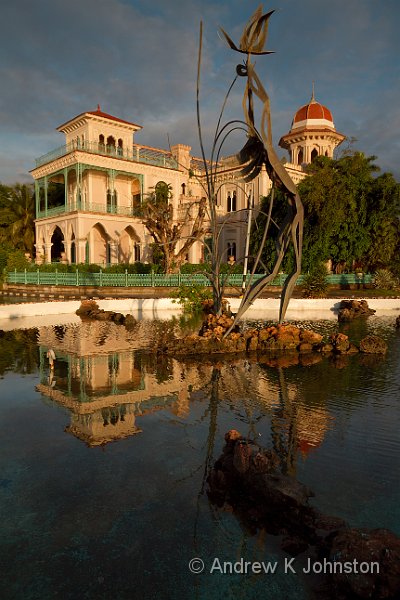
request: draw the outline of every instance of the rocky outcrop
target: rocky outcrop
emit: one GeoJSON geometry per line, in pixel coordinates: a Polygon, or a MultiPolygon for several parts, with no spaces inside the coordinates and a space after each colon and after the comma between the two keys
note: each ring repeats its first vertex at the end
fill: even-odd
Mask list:
{"type": "Polygon", "coordinates": [[[225,333],[232,324],[232,317],[225,315],[219,317],[209,314],[202,326],[198,335],[194,334],[180,339],[173,340],[163,350],[170,353],[185,354],[224,353],[237,352],[280,353],[285,352],[300,353],[304,355],[321,351],[322,335],[315,332],[288,324],[272,326],[259,329],[251,329],[241,333],[234,330],[224,338],[225,333]]]}
{"type": "Polygon", "coordinates": [[[310,489],[295,478],[282,473],[285,462],[274,449],[263,449],[252,440],[242,437],[238,431],[232,430],[225,435],[225,444],[222,454],[215,463],[208,477],[208,497],[212,503],[233,513],[249,533],[256,534],[260,528],[269,534],[281,536],[281,549],[295,557],[309,548],[325,568],[318,571],[325,580],[326,587],[330,590],[330,598],[396,599],[400,597],[400,539],[387,529],[352,529],[340,518],[323,514],[309,503],[309,499],[314,495],[310,489]],[[375,568],[365,571],[374,562],[375,568]],[[356,568],[362,564],[364,569],[356,568]]]}
{"type": "Polygon", "coordinates": [[[111,321],[119,325],[125,325],[126,328],[131,329],[137,324],[136,320],[133,316],[129,314],[125,316],[121,313],[112,311],[107,311],[100,309],[97,303],[93,300],[82,300],[81,305],[76,312],[77,315],[84,319],[90,319],[102,321],[111,321]]]}
{"type": "Polygon", "coordinates": [[[378,336],[373,335],[369,335],[360,341],[360,351],[367,354],[385,354],[387,351],[387,344],[383,339],[378,336]]]}
{"type": "Polygon", "coordinates": [[[360,352],[356,345],[350,342],[348,336],[344,334],[340,333],[330,335],[330,344],[334,353],[337,354],[352,354],[360,352]]]}
{"type": "Polygon", "coordinates": [[[371,315],[375,314],[376,310],[370,309],[366,300],[342,300],[340,306],[338,314],[338,318],[339,322],[347,322],[351,321],[355,318],[362,317],[367,317],[371,315]]]}
{"type": "Polygon", "coordinates": [[[350,564],[354,567],[345,571],[337,567],[333,573],[329,573],[329,578],[337,592],[344,597],[389,599],[387,598],[400,598],[400,539],[387,529],[376,529],[372,530],[348,528],[330,534],[322,545],[321,555],[333,564],[350,564]],[[368,570],[366,566],[375,565],[368,570]]]}

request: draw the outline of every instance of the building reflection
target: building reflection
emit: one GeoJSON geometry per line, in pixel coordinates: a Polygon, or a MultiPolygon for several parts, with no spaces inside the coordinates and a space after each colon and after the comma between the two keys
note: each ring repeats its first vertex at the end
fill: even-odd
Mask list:
{"type": "Polygon", "coordinates": [[[197,399],[207,401],[212,394],[217,397],[214,407],[218,413],[220,402],[230,404],[235,412],[240,412],[240,420],[247,422],[249,434],[257,436],[260,419],[267,415],[270,420],[270,439],[287,473],[294,473],[298,457],[306,458],[309,452],[321,444],[330,425],[331,419],[324,402],[312,405],[303,400],[307,395],[298,378],[291,376],[293,369],[262,364],[256,359],[219,360],[218,357],[178,360],[151,352],[140,348],[135,334],[114,324],[95,321],[74,326],[43,327],[38,332],[40,372],[40,383],[36,390],[71,411],[71,421],[65,430],[92,447],[131,436],[141,431],[136,419],[154,411],[167,410],[183,420],[189,416],[191,402],[197,399]],[[49,369],[49,362],[46,356],[50,348],[54,350],[56,357],[54,370],[49,369]],[[218,379],[218,395],[213,392],[218,379]]]}
{"type": "Polygon", "coordinates": [[[139,433],[141,429],[136,424],[137,417],[159,410],[167,409],[179,417],[186,417],[189,411],[189,395],[194,383],[199,384],[199,370],[193,370],[183,378],[179,363],[171,359],[161,360],[138,349],[125,328],[116,326],[112,323],[91,322],[83,323],[76,327],[44,327],[39,330],[39,349],[40,383],[35,389],[71,411],[71,422],[65,430],[91,446],[98,446],[139,433]],[[50,348],[55,352],[56,357],[54,370],[50,369],[47,353],[50,348]]]}

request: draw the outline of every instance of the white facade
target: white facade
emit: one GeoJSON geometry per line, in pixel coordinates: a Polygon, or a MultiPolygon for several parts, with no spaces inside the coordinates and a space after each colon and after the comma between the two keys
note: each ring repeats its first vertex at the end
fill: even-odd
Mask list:
{"type": "MultiPolygon", "coordinates": [[[[96,111],[83,113],[57,128],[65,137],[65,145],[38,159],[32,173],[35,181],[36,203],[36,259],[38,263],[59,260],[71,263],[96,263],[100,264],[131,263],[137,261],[152,262],[151,247],[153,240],[135,211],[145,196],[152,191],[159,182],[164,182],[171,186],[175,220],[188,222],[182,233],[183,237],[189,234],[191,221],[195,218],[196,204],[204,194],[202,184],[204,177],[200,161],[190,155],[191,147],[180,144],[173,146],[170,151],[153,148],[134,143],[134,135],[141,127],[104,113],[99,106],[96,111]]],[[[262,196],[269,194],[271,183],[265,170],[250,184],[243,182],[240,166],[234,156],[221,160],[217,175],[217,215],[225,227],[220,243],[224,261],[232,256],[238,261],[243,260],[248,211],[248,197],[252,195],[256,208],[262,196]]],[[[311,161],[313,151],[309,147],[309,138],[303,145],[303,138],[308,129],[315,128],[315,123],[307,123],[297,120],[288,135],[281,139],[281,145],[291,152],[291,163],[284,165],[296,184],[305,176],[302,163],[311,161]],[[304,149],[299,162],[299,148],[304,149]]],[[[328,135],[314,133],[313,149],[317,148],[318,154],[332,155],[334,145],[341,142],[331,122],[328,135]]],[[[199,263],[204,259],[204,245],[197,241],[188,252],[188,262],[199,263]]]]}

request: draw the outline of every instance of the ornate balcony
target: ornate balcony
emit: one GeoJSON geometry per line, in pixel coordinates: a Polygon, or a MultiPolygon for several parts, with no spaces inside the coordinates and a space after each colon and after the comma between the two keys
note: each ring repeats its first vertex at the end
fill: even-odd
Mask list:
{"type": "Polygon", "coordinates": [[[169,152],[138,145],[133,145],[133,147],[128,149],[91,142],[87,141],[81,143],[73,142],[63,145],[36,159],[36,168],[53,161],[72,152],[78,151],[135,162],[174,169],[178,169],[177,163],[174,157],[169,152]]]}

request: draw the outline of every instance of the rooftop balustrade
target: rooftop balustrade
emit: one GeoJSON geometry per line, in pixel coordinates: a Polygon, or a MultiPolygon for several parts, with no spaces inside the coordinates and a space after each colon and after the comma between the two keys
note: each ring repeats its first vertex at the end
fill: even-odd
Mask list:
{"type": "Polygon", "coordinates": [[[129,149],[113,146],[109,146],[95,142],[85,141],[80,143],[74,141],[57,148],[42,156],[36,159],[36,168],[49,163],[72,152],[78,151],[135,162],[174,169],[178,169],[178,165],[176,160],[169,152],[136,145],[129,149]]]}

